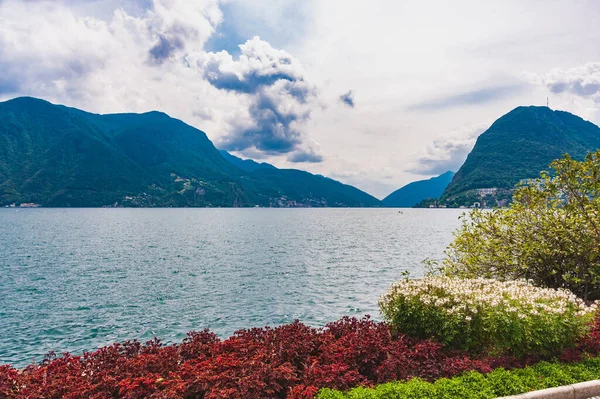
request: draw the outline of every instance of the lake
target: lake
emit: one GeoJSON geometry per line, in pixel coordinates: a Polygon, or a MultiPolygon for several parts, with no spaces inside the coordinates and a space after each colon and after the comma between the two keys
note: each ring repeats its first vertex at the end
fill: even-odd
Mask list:
{"type": "Polygon", "coordinates": [[[48,351],[79,353],[115,342],[130,339],[149,340],[156,336],[167,342],[180,342],[188,331],[209,328],[223,338],[242,328],[277,325],[299,319],[306,324],[320,326],[344,316],[361,316],[367,314],[379,319],[377,299],[405,270],[418,277],[423,274],[422,260],[427,257],[440,258],[459,224],[460,210],[394,209],[0,209],[0,364],[10,363],[20,368],[34,361],[39,362],[48,351]]]}

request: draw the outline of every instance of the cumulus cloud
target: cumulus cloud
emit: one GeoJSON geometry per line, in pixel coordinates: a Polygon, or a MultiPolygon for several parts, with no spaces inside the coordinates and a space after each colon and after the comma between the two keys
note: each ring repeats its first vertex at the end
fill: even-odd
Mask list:
{"type": "Polygon", "coordinates": [[[75,85],[82,78],[94,70],[102,67],[108,54],[103,46],[97,47],[97,43],[106,43],[112,39],[107,24],[101,21],[92,19],[78,19],[65,8],[56,7],[49,3],[22,3],[5,1],[0,4],[0,67],[3,80],[15,82],[10,92],[32,91],[37,92],[63,85],[64,81],[72,81],[75,85]]]}
{"type": "Polygon", "coordinates": [[[167,36],[161,34],[159,37],[158,42],[149,50],[149,54],[153,62],[161,63],[175,53],[175,51],[181,49],[183,46],[183,42],[180,38],[176,36],[172,38],[168,38],[167,36]]]}
{"type": "Polygon", "coordinates": [[[450,170],[456,172],[464,162],[474,146],[478,136],[488,128],[490,124],[477,124],[462,129],[436,138],[431,145],[427,146],[424,150],[415,155],[414,159],[408,166],[406,170],[408,172],[421,175],[438,175],[450,170]]]}
{"type": "Polygon", "coordinates": [[[316,104],[317,89],[304,78],[305,74],[299,61],[283,50],[274,49],[271,45],[256,36],[240,46],[241,53],[237,61],[227,52],[210,53],[201,61],[205,79],[217,89],[245,95],[249,102],[248,111],[249,123],[242,124],[220,139],[219,148],[243,153],[248,149],[261,151],[271,155],[289,154],[288,161],[293,162],[320,162],[322,158],[316,147],[309,145],[310,141],[304,131],[305,124],[316,104]]]}
{"type": "Polygon", "coordinates": [[[540,75],[526,72],[521,75],[524,79],[534,84],[547,87],[553,93],[559,94],[562,93],[569,93],[581,97],[591,99],[600,104],[600,62],[591,62],[584,65],[568,69],[555,68],[544,74],[540,75]]]}
{"type": "Polygon", "coordinates": [[[0,4],[0,67],[3,81],[19,82],[10,90],[4,89],[5,94],[28,94],[52,100],[85,106],[119,102],[123,110],[134,110],[130,103],[152,102],[144,93],[145,88],[165,80],[169,73],[178,72],[184,67],[175,56],[181,57],[185,51],[200,49],[212,32],[220,17],[218,6],[213,1],[191,2],[180,0],[155,0],[142,16],[132,16],[120,8],[116,8],[108,20],[79,16],[66,2],[4,0],[0,4]],[[167,65],[163,61],[172,57],[172,62],[167,65]]]}
{"type": "Polygon", "coordinates": [[[351,108],[354,108],[355,104],[354,99],[354,95],[352,90],[349,90],[347,93],[343,94],[339,97],[340,101],[351,108]]]}
{"type": "Polygon", "coordinates": [[[170,53],[177,49],[193,50],[202,48],[203,45],[214,32],[216,27],[222,20],[222,16],[216,0],[191,1],[183,0],[153,0],[152,6],[144,18],[148,25],[149,32],[155,43],[150,51],[160,52],[159,48],[171,49],[170,53]]]}
{"type": "Polygon", "coordinates": [[[319,153],[317,151],[314,145],[313,145],[298,151],[293,152],[288,158],[288,161],[295,163],[318,163],[323,161],[323,156],[319,153]]]}
{"type": "Polygon", "coordinates": [[[254,93],[262,87],[271,85],[280,80],[291,82],[302,82],[304,73],[299,62],[288,53],[282,50],[275,49],[267,42],[256,36],[239,46],[242,51],[238,60],[234,60],[230,53],[223,51],[210,54],[205,66],[205,76],[216,88],[248,93],[254,93]]]}
{"type": "Polygon", "coordinates": [[[235,59],[225,51],[214,53],[204,51],[204,45],[222,21],[218,0],[156,0],[139,2],[145,9],[130,13],[120,6],[104,17],[83,16],[71,0],[56,1],[38,0],[32,1],[0,0],[0,97],[7,98],[18,95],[30,95],[96,112],[140,112],[157,109],[192,123],[196,121],[225,149],[241,151],[250,150],[267,155],[288,155],[291,162],[320,162],[319,147],[304,131],[306,122],[316,104],[317,89],[307,81],[300,62],[285,51],[274,49],[269,43],[256,37],[240,45],[241,55],[235,59]]]}

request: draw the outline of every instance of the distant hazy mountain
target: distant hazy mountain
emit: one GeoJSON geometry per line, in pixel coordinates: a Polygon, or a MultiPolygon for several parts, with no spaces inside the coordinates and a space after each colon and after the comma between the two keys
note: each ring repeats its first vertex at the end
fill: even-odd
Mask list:
{"type": "Polygon", "coordinates": [[[267,168],[248,171],[234,165],[225,159],[203,132],[163,113],[97,115],[31,98],[18,98],[0,103],[0,205],[34,203],[46,206],[255,206],[380,206],[379,200],[351,186],[302,171],[267,168]]]}
{"type": "Polygon", "coordinates": [[[600,128],[593,124],[565,111],[554,111],[547,107],[530,107],[518,107],[500,118],[486,131],[478,139],[473,149],[443,194],[442,200],[451,203],[460,204],[469,190],[481,188],[511,188],[522,179],[537,177],[541,170],[547,169],[549,163],[567,153],[580,160],[589,152],[600,148],[600,128]]]}
{"type": "Polygon", "coordinates": [[[253,160],[249,159],[243,159],[235,156],[224,150],[219,150],[220,154],[229,162],[239,168],[249,172],[252,172],[258,169],[270,168],[272,169],[276,168],[272,165],[267,163],[259,163],[253,160]]]}
{"type": "Polygon", "coordinates": [[[384,206],[391,207],[413,207],[423,200],[431,198],[439,198],[442,194],[452,179],[455,173],[451,171],[448,171],[439,176],[424,180],[416,181],[408,184],[388,195],[383,201],[384,206]]]}

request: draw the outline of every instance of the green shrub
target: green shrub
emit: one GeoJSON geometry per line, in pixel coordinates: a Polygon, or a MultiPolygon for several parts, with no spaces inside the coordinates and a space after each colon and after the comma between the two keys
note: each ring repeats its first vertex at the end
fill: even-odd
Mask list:
{"type": "Polygon", "coordinates": [[[447,252],[447,258],[443,261],[442,270],[446,276],[472,278],[481,277],[508,280],[524,278],[532,281],[539,286],[553,288],[567,288],[583,299],[600,299],[600,151],[588,155],[581,163],[567,156],[552,163],[550,173],[542,172],[540,178],[529,181],[527,185],[516,189],[509,209],[473,210],[463,222],[447,252]]]}
{"type": "Polygon", "coordinates": [[[501,282],[493,279],[463,279],[444,277],[429,277],[419,280],[403,280],[393,285],[388,292],[380,298],[379,305],[384,318],[398,331],[417,338],[434,339],[452,348],[467,350],[473,352],[486,352],[494,355],[507,354],[518,356],[538,354],[553,355],[572,345],[587,332],[597,309],[596,305],[586,306],[583,301],[569,291],[539,288],[522,281],[501,282]]]}
{"type": "Polygon", "coordinates": [[[468,372],[458,377],[450,379],[441,379],[431,383],[425,382],[419,379],[413,379],[407,382],[395,382],[378,385],[372,388],[359,387],[345,392],[328,389],[323,389],[318,392],[317,399],[438,399],[489,399],[506,396],[596,379],[600,378],[600,358],[594,358],[579,363],[565,364],[541,362],[531,367],[509,371],[502,369],[498,369],[485,375],[477,372],[468,372]]]}

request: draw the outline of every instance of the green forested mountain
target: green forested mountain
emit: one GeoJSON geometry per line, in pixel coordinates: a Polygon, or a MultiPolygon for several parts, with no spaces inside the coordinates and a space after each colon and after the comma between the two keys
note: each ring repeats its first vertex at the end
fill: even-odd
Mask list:
{"type": "Polygon", "coordinates": [[[443,194],[441,200],[448,204],[461,205],[472,202],[474,189],[485,188],[510,189],[522,179],[538,177],[540,171],[546,169],[551,161],[560,157],[566,153],[577,159],[582,159],[588,152],[600,149],[600,128],[593,124],[565,111],[554,111],[547,107],[517,107],[499,119],[477,139],[475,146],[443,194]]]}
{"type": "Polygon", "coordinates": [[[0,103],[0,205],[34,203],[46,206],[331,206],[379,206],[381,201],[355,188],[330,179],[300,171],[271,169],[244,170],[225,160],[204,133],[163,113],[97,115],[32,98],[24,97],[0,103]]]}
{"type": "Polygon", "coordinates": [[[441,175],[429,179],[412,182],[395,191],[382,200],[384,206],[391,207],[413,207],[425,199],[434,198],[439,198],[446,188],[454,176],[454,172],[448,171],[441,175]]]}

